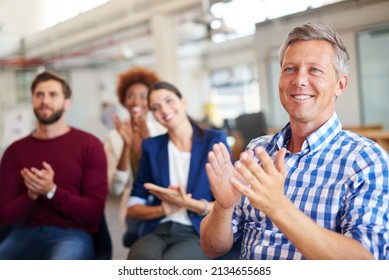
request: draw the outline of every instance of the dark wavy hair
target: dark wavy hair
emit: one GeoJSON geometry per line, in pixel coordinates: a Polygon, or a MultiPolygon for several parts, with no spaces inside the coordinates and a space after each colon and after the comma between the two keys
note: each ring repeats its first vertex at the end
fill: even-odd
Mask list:
{"type": "Polygon", "coordinates": [[[154,83],[160,80],[159,76],[155,72],[144,67],[135,66],[120,74],[118,78],[117,93],[118,98],[120,103],[124,106],[126,92],[128,88],[135,84],[139,83],[144,85],[148,88],[154,83]]]}
{"type": "Polygon", "coordinates": [[[35,77],[31,85],[31,92],[32,94],[40,82],[45,82],[50,80],[54,80],[59,82],[62,86],[63,91],[66,99],[70,99],[72,92],[72,91],[69,85],[63,76],[53,71],[46,70],[35,77]]]}

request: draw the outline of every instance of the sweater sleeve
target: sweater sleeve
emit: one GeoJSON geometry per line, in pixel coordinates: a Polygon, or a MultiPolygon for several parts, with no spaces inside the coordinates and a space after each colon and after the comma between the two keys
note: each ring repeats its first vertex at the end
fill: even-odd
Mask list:
{"type": "Polygon", "coordinates": [[[24,185],[22,177],[20,174],[20,169],[15,160],[17,156],[13,154],[12,149],[7,149],[3,155],[0,165],[0,226],[10,225],[26,219],[28,216],[33,214],[37,202],[30,199],[27,193],[27,189],[24,185]]]}
{"type": "Polygon", "coordinates": [[[87,150],[82,152],[83,156],[83,161],[82,179],[80,183],[80,193],[71,193],[68,189],[58,186],[57,190],[51,202],[52,202],[51,206],[59,212],[84,225],[95,225],[99,223],[102,218],[106,199],[108,193],[107,162],[104,150],[103,145],[98,139],[88,144],[87,150]]]}

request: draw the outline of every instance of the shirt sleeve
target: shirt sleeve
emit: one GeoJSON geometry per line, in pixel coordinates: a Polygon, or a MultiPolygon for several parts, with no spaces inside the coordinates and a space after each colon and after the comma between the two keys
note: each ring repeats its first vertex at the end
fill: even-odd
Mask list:
{"type": "Polygon", "coordinates": [[[389,196],[388,190],[389,182],[388,176],[389,170],[388,164],[389,162],[387,155],[384,155],[375,148],[369,147],[359,154],[353,166],[353,170],[355,170],[355,175],[351,177],[352,182],[350,182],[351,187],[344,204],[341,224],[342,228],[343,234],[352,238],[358,241],[373,254],[376,259],[389,259],[389,196]]]}
{"type": "Polygon", "coordinates": [[[146,199],[141,198],[134,196],[130,196],[127,204],[127,207],[131,207],[137,205],[146,205],[146,199]]]}
{"type": "Polygon", "coordinates": [[[130,170],[126,171],[122,171],[117,169],[116,170],[112,178],[111,185],[111,193],[118,196],[118,195],[122,194],[124,190],[127,183],[131,184],[133,180],[132,179],[131,173],[130,170]]]}

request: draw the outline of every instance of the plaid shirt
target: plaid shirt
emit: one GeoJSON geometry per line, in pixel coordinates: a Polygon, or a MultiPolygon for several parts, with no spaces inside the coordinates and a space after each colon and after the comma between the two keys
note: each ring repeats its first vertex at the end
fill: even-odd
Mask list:
{"type": "MultiPolygon", "coordinates": [[[[373,254],[376,259],[389,259],[389,196],[388,192],[389,180],[389,161],[388,154],[382,148],[372,141],[349,131],[343,131],[338,117],[335,113],[323,126],[307,137],[303,144],[301,152],[296,154],[287,153],[285,161],[287,170],[287,176],[284,189],[286,197],[298,208],[318,224],[326,228],[352,238],[359,242],[373,254]]],[[[277,227],[260,211],[252,207],[247,197],[242,197],[235,209],[232,222],[235,240],[243,233],[241,259],[304,259],[304,257],[277,227]]],[[[291,136],[289,123],[277,134],[260,137],[251,141],[246,149],[253,149],[257,146],[263,146],[273,159],[280,148],[286,146],[291,136]]]]}

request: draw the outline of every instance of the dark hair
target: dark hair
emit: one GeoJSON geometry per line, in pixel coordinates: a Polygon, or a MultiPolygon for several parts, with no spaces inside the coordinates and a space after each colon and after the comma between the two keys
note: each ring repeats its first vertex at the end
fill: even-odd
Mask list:
{"type": "Polygon", "coordinates": [[[148,104],[150,104],[150,96],[152,92],[157,90],[164,89],[174,93],[180,100],[183,97],[180,91],[173,85],[165,81],[158,81],[160,82],[153,83],[149,88],[147,99],[148,100],[148,104]]]}
{"type": "Polygon", "coordinates": [[[71,89],[64,77],[57,73],[53,71],[46,70],[35,77],[31,85],[31,93],[33,93],[39,83],[47,81],[52,80],[58,81],[62,86],[63,92],[66,99],[70,98],[72,93],[71,89]]]}
{"type": "MultiPolygon", "coordinates": [[[[147,97],[149,109],[151,109],[150,106],[150,97],[152,92],[157,90],[164,89],[169,91],[173,93],[180,99],[184,98],[183,97],[180,91],[173,85],[165,81],[160,81],[153,84],[149,87],[148,95],[147,97]]],[[[200,137],[204,135],[204,131],[208,128],[203,124],[200,122],[196,121],[191,117],[187,114],[189,120],[191,124],[195,126],[197,128],[198,134],[200,137]]]]}
{"type": "Polygon", "coordinates": [[[144,85],[148,88],[154,83],[160,80],[158,76],[155,72],[143,67],[135,66],[120,74],[117,87],[117,95],[120,103],[124,106],[125,100],[126,92],[128,88],[135,84],[139,83],[144,85]]]}
{"type": "Polygon", "coordinates": [[[329,27],[325,25],[319,24],[308,23],[301,26],[295,27],[288,35],[287,39],[281,47],[279,53],[279,61],[281,66],[282,64],[287,47],[293,43],[299,41],[322,40],[326,41],[330,43],[334,49],[334,55],[332,63],[337,73],[338,78],[348,73],[349,61],[349,55],[345,46],[339,35],[334,30],[329,27]]]}

